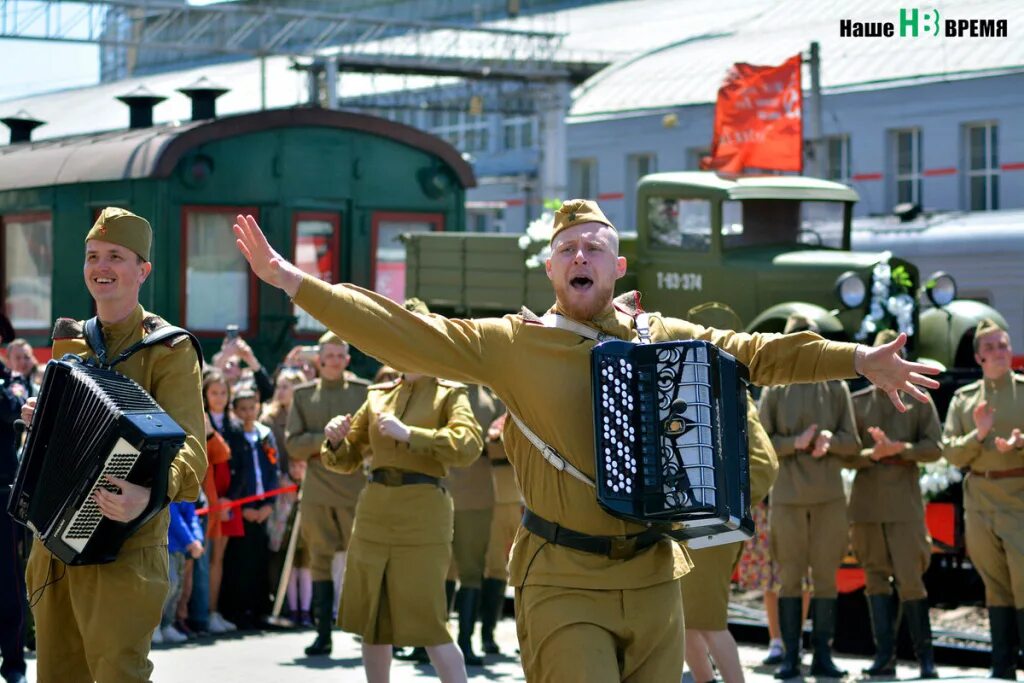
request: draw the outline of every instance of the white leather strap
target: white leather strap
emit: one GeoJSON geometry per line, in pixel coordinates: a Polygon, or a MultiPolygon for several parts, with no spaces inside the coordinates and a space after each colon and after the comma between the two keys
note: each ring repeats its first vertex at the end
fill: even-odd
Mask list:
{"type": "Polygon", "coordinates": [[[564,471],[592,488],[596,488],[595,482],[562,457],[558,452],[542,440],[515,414],[508,411],[514,422],[523,434],[540,452],[547,462],[560,471],[564,471]]]}

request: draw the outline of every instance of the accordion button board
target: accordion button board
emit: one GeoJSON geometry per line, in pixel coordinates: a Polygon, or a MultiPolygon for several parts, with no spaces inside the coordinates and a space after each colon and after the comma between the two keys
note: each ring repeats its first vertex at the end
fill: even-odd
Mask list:
{"type": "Polygon", "coordinates": [[[612,340],[594,346],[591,357],[595,429],[595,471],[599,503],[613,515],[650,526],[669,526],[673,536],[686,540],[692,548],[743,540],[751,535],[754,527],[749,515],[749,464],[746,429],[747,409],[747,370],[740,362],[708,342],[688,341],[641,344],[612,340]]]}
{"type": "Polygon", "coordinates": [[[50,552],[69,565],[96,564],[113,561],[125,540],[166,505],[168,471],[185,438],[185,432],[137,382],[113,370],[99,367],[71,355],[48,363],[9,504],[9,512],[16,521],[28,527],[50,552]],[[111,476],[151,488],[151,499],[142,515],[132,522],[121,523],[103,517],[92,496],[99,487],[115,490],[104,477],[111,476]]]}

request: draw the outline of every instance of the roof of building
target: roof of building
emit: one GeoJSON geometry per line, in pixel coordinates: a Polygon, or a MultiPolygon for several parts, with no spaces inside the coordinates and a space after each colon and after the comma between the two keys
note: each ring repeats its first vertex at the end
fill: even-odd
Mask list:
{"type": "MultiPolygon", "coordinates": [[[[764,11],[738,19],[715,4],[721,13],[721,21],[712,27],[681,25],[676,39],[655,43],[645,54],[616,63],[594,76],[575,91],[571,116],[592,117],[641,110],[651,110],[713,102],[730,66],[735,63],[779,64],[818,41],[820,45],[822,90],[831,93],[850,88],[874,88],[1024,70],[1024,42],[1014,37],[1015,28],[1024,25],[1024,4],[1013,0],[939,0],[918,11],[937,10],[942,22],[951,19],[986,19],[1007,20],[1009,38],[955,38],[922,33],[917,39],[898,37],[900,5],[884,0],[867,0],[854,4],[833,0],[782,0],[771,3],[754,3],[764,11]],[[840,37],[840,19],[862,22],[894,21],[898,34],[893,37],[862,38],[840,37]]],[[[804,90],[810,86],[805,77],[804,90]]]]}
{"type": "Polygon", "coordinates": [[[264,111],[184,124],[171,123],[153,127],[83,135],[0,146],[0,189],[7,190],[83,182],[169,177],[183,156],[196,147],[217,140],[244,134],[288,127],[309,126],[360,131],[397,141],[435,155],[450,166],[462,187],[474,187],[476,183],[472,169],[456,150],[441,139],[411,127],[370,116],[316,108],[290,108],[264,111]]]}

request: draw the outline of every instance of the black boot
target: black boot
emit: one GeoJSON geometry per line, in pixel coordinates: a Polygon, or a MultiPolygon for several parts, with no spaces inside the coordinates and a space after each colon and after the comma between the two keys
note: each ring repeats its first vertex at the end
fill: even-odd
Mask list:
{"type": "Polygon", "coordinates": [[[802,597],[780,597],[778,603],[780,628],[783,642],[784,652],[782,663],[774,675],[775,678],[784,680],[801,676],[800,663],[800,654],[803,628],[802,597]]]}
{"type": "Polygon", "coordinates": [[[446,619],[454,611],[454,600],[456,593],[456,581],[445,580],[445,596],[446,600],[445,604],[446,614],[446,619]]]}
{"type": "Polygon", "coordinates": [[[476,622],[477,611],[480,603],[481,589],[462,586],[456,596],[456,606],[458,614],[459,631],[457,644],[462,651],[466,666],[482,666],[483,659],[474,653],[472,647],[472,638],[476,622]]]}
{"type": "Polygon", "coordinates": [[[417,646],[407,652],[395,650],[394,658],[403,661],[410,661],[422,664],[425,664],[430,662],[428,653],[424,647],[417,646]]]}
{"type": "Polygon", "coordinates": [[[933,679],[938,678],[938,673],[935,667],[929,612],[929,607],[927,599],[908,600],[902,603],[904,614],[915,653],[919,663],[921,679],[933,679]]]}
{"type": "Polygon", "coordinates": [[[895,642],[894,633],[895,622],[892,597],[887,595],[868,595],[867,599],[876,653],[873,663],[867,668],[863,669],[863,673],[870,676],[895,676],[896,670],[895,642]]]}
{"type": "Polygon", "coordinates": [[[333,626],[334,589],[332,580],[314,581],[312,585],[312,605],[311,609],[317,632],[314,642],[305,649],[305,655],[310,656],[330,655],[332,649],[332,642],[331,633],[333,626]]]}
{"type": "Polygon", "coordinates": [[[813,657],[811,671],[811,676],[818,676],[836,678],[841,678],[847,674],[835,665],[831,656],[831,647],[835,632],[837,598],[812,598],[811,602],[812,626],[812,640],[813,657]]]}
{"type": "Polygon", "coordinates": [[[484,578],[482,583],[481,594],[481,604],[480,611],[482,648],[485,654],[501,654],[494,638],[494,632],[497,623],[500,619],[502,611],[506,586],[506,582],[498,579],[484,578]]]}
{"type": "Polygon", "coordinates": [[[1012,607],[988,607],[992,645],[991,666],[990,678],[1016,680],[1017,646],[1017,617],[1016,610],[1012,607]]]}

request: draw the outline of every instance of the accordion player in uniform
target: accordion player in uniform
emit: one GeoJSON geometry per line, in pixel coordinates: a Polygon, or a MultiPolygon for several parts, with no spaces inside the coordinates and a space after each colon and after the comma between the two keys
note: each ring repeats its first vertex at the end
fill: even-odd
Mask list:
{"type": "MultiPolygon", "coordinates": [[[[510,580],[516,587],[517,628],[526,678],[532,682],[679,681],[683,670],[683,609],[678,579],[690,569],[683,549],[669,538],[653,538],[642,525],[611,514],[599,505],[594,488],[583,480],[596,476],[595,435],[591,358],[595,345],[586,336],[633,341],[641,339],[638,314],[618,309],[613,299],[615,281],[626,274],[626,259],[618,255],[618,233],[594,201],[570,200],[556,212],[547,273],[555,290],[555,305],[544,319],[528,312],[492,319],[458,319],[413,314],[384,296],[347,284],[331,285],[310,277],[273,251],[253,217],[239,216],[235,231],[240,249],[259,278],[285,291],[299,305],[342,337],[396,369],[488,386],[546,447],[540,450],[513,420],[506,423],[503,440],[531,517],[540,523],[518,531],[510,562],[510,580]]],[[[896,353],[906,339],[876,349],[827,341],[812,333],[796,335],[747,334],[705,327],[651,313],[644,328],[652,342],[695,340],[709,342],[748,367],[751,382],[766,385],[851,377],[859,372],[888,391],[895,403],[901,390],[923,398],[919,385],[938,386],[922,374],[935,374],[927,366],[904,361],[896,353]]]]}
{"type": "MultiPolygon", "coordinates": [[[[197,499],[206,468],[200,371],[201,361],[185,333],[140,350],[116,366],[116,371],[135,381],[185,431],[184,443],[172,460],[167,477],[167,500],[159,501],[160,511],[125,540],[115,560],[106,564],[66,565],[36,539],[26,568],[26,581],[37,629],[37,675],[39,683],[117,682],[124,683],[148,681],[153,667],[148,658],[151,634],[158,625],[168,586],[167,531],[169,520],[166,502],[197,499]]],[[[114,358],[167,324],[161,318],[144,310],[139,302],[139,290],[151,272],[150,253],[153,232],[148,221],[123,209],[110,207],[103,210],[86,236],[84,274],[86,286],[95,303],[100,332],[109,358],[114,358]]],[[[138,518],[151,502],[149,489],[115,477],[110,490],[98,489],[94,497],[103,517],[126,523],[138,518]]],[[[61,317],[53,330],[53,352],[55,359],[71,353],[86,359],[97,356],[87,341],[83,322],[61,317]]],[[[22,419],[31,424],[35,408],[34,398],[22,410],[22,419]]]]}

